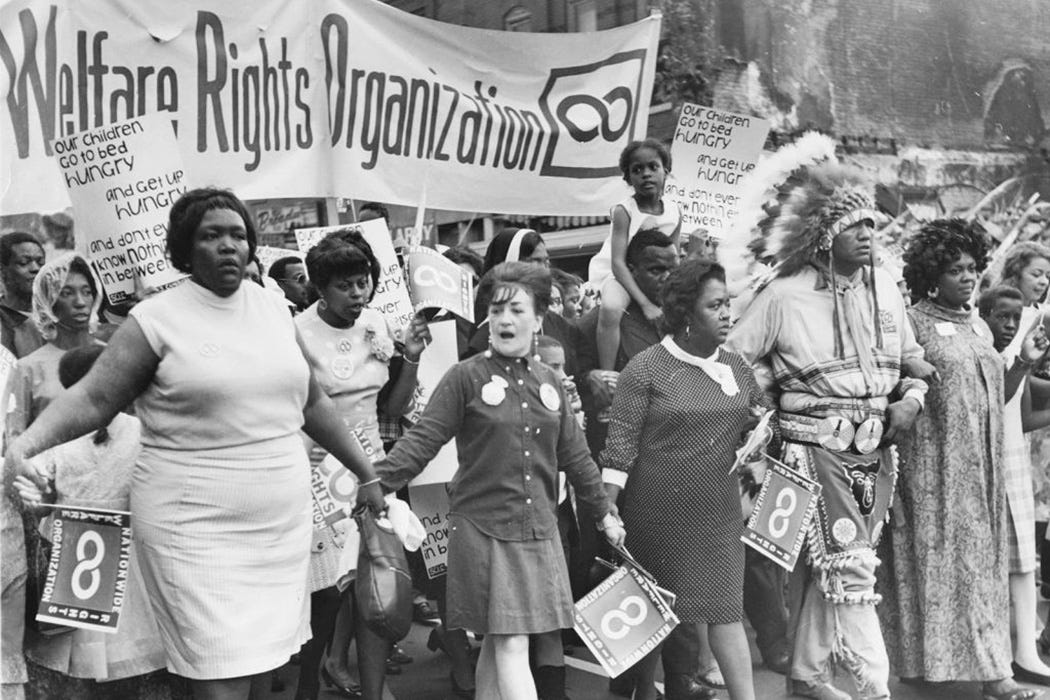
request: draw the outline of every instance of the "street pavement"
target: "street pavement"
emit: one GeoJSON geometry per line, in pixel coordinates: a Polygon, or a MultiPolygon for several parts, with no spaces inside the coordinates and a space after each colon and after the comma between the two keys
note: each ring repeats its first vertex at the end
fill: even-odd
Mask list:
{"type": "MultiPolygon", "coordinates": [[[[409,636],[401,643],[402,649],[414,658],[414,662],[404,666],[402,675],[388,676],[388,689],[384,699],[409,700],[453,700],[449,678],[449,668],[443,654],[427,650],[426,641],[431,627],[414,624],[409,636]]],[[[585,648],[579,646],[567,660],[567,696],[573,700],[618,700],[618,696],[607,692],[608,680],[585,648]]],[[[894,679],[890,686],[893,700],[981,700],[980,683],[956,683],[921,686],[902,684],[894,679]]],[[[766,669],[757,662],[759,658],[752,640],[752,658],[756,660],[754,668],[754,679],[757,700],[779,700],[790,697],[786,694],[784,677],[766,669]]],[[[254,700],[293,700],[298,672],[298,666],[288,664],[279,671],[286,688],[281,692],[272,692],[254,700]]],[[[849,681],[841,673],[835,684],[847,693],[853,690],[849,681]]],[[[325,690],[323,684],[319,700],[334,700],[340,696],[334,690],[325,690]]],[[[723,700],[728,700],[728,693],[722,689],[717,696],[723,700]]],[[[1040,613],[1045,614],[1046,603],[1040,605],[1040,613]]],[[[1050,689],[1046,689],[1045,699],[1050,700],[1050,689]]]]}

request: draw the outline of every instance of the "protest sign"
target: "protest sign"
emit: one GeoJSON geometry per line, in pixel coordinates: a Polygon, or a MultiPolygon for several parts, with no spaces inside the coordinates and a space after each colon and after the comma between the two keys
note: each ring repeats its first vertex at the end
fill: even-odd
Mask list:
{"type": "Polygon", "coordinates": [[[627,143],[645,136],[660,33],[660,16],[585,35],[484,30],[425,18],[374,0],[258,0],[252,3],[199,0],[189,5],[161,0],[93,0],[86,12],[80,0],[9,0],[0,7],[0,85],[5,99],[0,107],[0,210],[10,213],[59,210],[67,204],[58,167],[51,159],[55,143],[89,127],[102,127],[150,111],[165,112],[176,125],[182,156],[190,171],[233,190],[243,199],[342,197],[440,209],[552,215],[600,215],[623,196],[617,156],[627,143]],[[463,47],[470,46],[471,60],[463,61],[463,47]]]}
{"type": "Polygon", "coordinates": [[[474,297],[473,274],[431,248],[419,247],[406,248],[405,262],[409,286],[409,294],[414,310],[418,311],[425,308],[445,309],[473,323],[474,319],[473,301],[474,297]]]}
{"type": "Polygon", "coordinates": [[[657,647],[680,622],[653,582],[634,566],[628,563],[617,568],[611,575],[574,605],[574,629],[610,677],[616,678],[657,647]]]}
{"type": "Polygon", "coordinates": [[[770,464],[742,537],[743,542],[790,572],[794,569],[801,551],[810,524],[815,513],[821,486],[779,461],[770,458],[770,464]]]}
{"type": "Polygon", "coordinates": [[[739,212],[740,184],[746,174],[753,170],[764,145],[771,123],[761,118],[737,114],[695,104],[687,103],[682,106],[671,147],[674,172],[665,185],[665,196],[678,205],[682,213],[682,232],[687,235],[701,229],[714,238],[721,238],[727,233],[739,212]]]}
{"type": "Polygon", "coordinates": [[[419,518],[427,533],[427,537],[421,547],[428,578],[433,579],[445,574],[447,569],[448,521],[449,502],[446,483],[433,483],[420,485],[410,485],[408,489],[409,499],[413,513],[419,518]]]}
{"type": "MultiPolygon", "coordinates": [[[[356,476],[346,468],[332,455],[326,455],[320,463],[311,465],[311,490],[313,498],[313,525],[315,529],[321,529],[336,522],[348,518],[356,503],[358,480],[356,476]]],[[[355,428],[350,430],[351,436],[356,440],[371,462],[375,463],[381,455],[381,445],[375,445],[363,430],[355,428]]]]}
{"type": "Polygon", "coordinates": [[[357,230],[369,244],[380,266],[380,275],[374,298],[367,306],[382,313],[395,333],[400,334],[412,320],[414,313],[405,280],[384,219],[376,219],[368,221],[342,226],[299,229],[295,232],[297,247],[304,256],[319,242],[330,233],[343,230],[357,230]]]}
{"type": "Polygon", "coordinates": [[[434,390],[447,371],[458,361],[458,348],[455,321],[451,319],[428,324],[432,339],[421,355],[417,372],[417,381],[409,411],[405,415],[405,419],[412,423],[418,421],[429,401],[434,390]]]}
{"type": "Polygon", "coordinates": [[[268,275],[272,266],[276,261],[288,256],[297,257],[302,263],[304,260],[304,256],[300,251],[270,246],[257,246],[256,251],[256,256],[264,270],[264,274],[268,275]]]}
{"type": "Polygon", "coordinates": [[[51,554],[36,619],[41,622],[113,633],[117,630],[128,584],[131,540],[130,512],[62,506],[54,510],[51,531],[51,554]]]}
{"type": "Polygon", "coordinates": [[[77,247],[86,255],[110,302],[119,303],[136,291],[136,286],[161,290],[178,282],[185,276],[171,266],[166,255],[167,220],[169,207],[187,189],[185,173],[169,117],[152,114],[111,125],[88,130],[54,141],[53,149],[72,202],[77,223],[77,247]]]}

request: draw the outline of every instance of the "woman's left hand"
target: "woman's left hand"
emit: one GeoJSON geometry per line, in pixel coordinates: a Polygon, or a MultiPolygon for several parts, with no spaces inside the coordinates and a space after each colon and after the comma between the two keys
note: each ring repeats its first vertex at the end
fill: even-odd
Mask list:
{"type": "Polygon", "coordinates": [[[418,362],[420,355],[426,347],[432,340],[429,326],[422,312],[417,312],[406,329],[404,343],[404,350],[403,354],[406,359],[412,362],[418,362]]]}
{"type": "Polygon", "coordinates": [[[366,504],[374,514],[378,516],[386,510],[386,503],[382,488],[379,482],[375,482],[358,488],[356,501],[357,505],[366,504]]]}

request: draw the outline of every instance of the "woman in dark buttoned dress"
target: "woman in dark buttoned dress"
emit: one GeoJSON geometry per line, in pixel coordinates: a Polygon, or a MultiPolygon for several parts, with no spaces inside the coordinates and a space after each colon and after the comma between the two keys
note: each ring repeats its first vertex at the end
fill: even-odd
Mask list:
{"type": "Polygon", "coordinates": [[[487,274],[493,291],[488,309],[491,349],[451,367],[436,389],[420,420],[376,466],[386,489],[396,490],[421,471],[449,439],[456,438],[459,468],[449,486],[450,505],[447,598],[448,626],[485,634],[477,671],[477,698],[536,700],[536,689],[528,665],[528,636],[571,627],[573,603],[556,520],[558,470],[565,471],[578,499],[602,525],[607,538],[614,544],[622,542],[624,531],[602,487],[599,474],[555,372],[532,356],[535,335],[550,299],[550,273],[540,266],[514,262],[500,264],[487,274]]]}

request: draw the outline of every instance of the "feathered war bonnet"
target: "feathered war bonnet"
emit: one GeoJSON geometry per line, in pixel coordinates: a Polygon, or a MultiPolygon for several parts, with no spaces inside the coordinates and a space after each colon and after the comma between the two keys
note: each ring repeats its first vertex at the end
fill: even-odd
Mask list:
{"type": "MultiPolygon", "coordinates": [[[[841,163],[834,157],[834,141],[823,135],[810,133],[774,154],[756,168],[748,186],[750,195],[741,199],[741,214],[730,236],[733,243],[720,249],[729,278],[736,278],[738,291],[741,266],[746,270],[751,260],[768,262],[772,267],[768,277],[784,277],[794,275],[811,263],[829,269],[831,288],[837,290],[833,259],[830,253],[834,238],[855,224],[868,220],[877,225],[886,220],[875,208],[872,184],[861,170],[841,163]]],[[[836,356],[844,355],[837,291],[833,295],[836,356]]],[[[878,299],[872,284],[875,330],[878,347],[882,346],[878,299]]]]}

